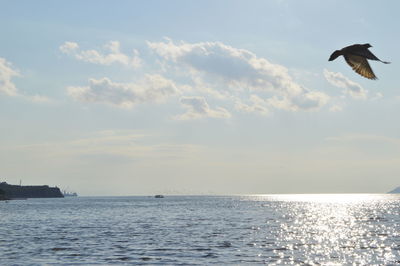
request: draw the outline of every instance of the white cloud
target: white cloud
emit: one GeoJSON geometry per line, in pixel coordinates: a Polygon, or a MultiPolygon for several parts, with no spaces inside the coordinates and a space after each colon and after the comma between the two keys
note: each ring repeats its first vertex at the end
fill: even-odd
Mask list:
{"type": "MultiPolygon", "coordinates": [[[[148,42],[148,46],[165,60],[169,62],[188,69],[195,80],[201,78],[204,83],[211,84],[207,88],[213,87],[214,90],[229,90],[232,94],[241,91],[251,91],[253,95],[257,93],[267,93],[272,94],[272,98],[268,100],[272,107],[295,111],[302,110],[315,110],[326,104],[330,97],[324,93],[310,90],[301,86],[295,82],[289,74],[287,68],[281,65],[271,63],[267,59],[258,57],[251,52],[243,49],[238,49],[219,42],[204,42],[192,44],[183,42],[176,44],[168,39],[164,42],[148,42]],[[277,99],[284,100],[281,103],[277,104],[277,99]]],[[[257,110],[257,108],[248,108],[245,104],[237,103],[238,109],[257,110]]]]}
{"type": "Polygon", "coordinates": [[[135,68],[141,67],[141,60],[139,56],[139,52],[134,49],[131,56],[125,54],[120,51],[120,43],[117,41],[111,41],[103,47],[104,52],[95,50],[80,50],[78,44],[74,42],[66,42],[62,45],[59,48],[62,53],[68,54],[73,56],[77,59],[83,61],[93,63],[93,64],[108,65],[115,63],[117,63],[135,68]]]}
{"type": "Polygon", "coordinates": [[[19,72],[17,70],[13,69],[11,63],[9,62],[5,59],[0,57],[0,93],[4,94],[8,96],[18,96],[19,94],[17,89],[15,85],[11,80],[13,77],[20,76],[19,72]]]}
{"type": "Polygon", "coordinates": [[[12,78],[21,76],[19,72],[13,68],[12,64],[5,59],[0,57],[0,94],[3,94],[7,96],[18,97],[22,98],[29,101],[36,103],[49,103],[53,101],[49,98],[41,95],[28,95],[24,93],[19,91],[15,84],[12,82],[12,78]]]}
{"type": "Polygon", "coordinates": [[[69,54],[75,52],[79,49],[79,45],[77,43],[73,42],[65,42],[64,44],[59,47],[60,51],[66,54],[69,54]]]}
{"type": "Polygon", "coordinates": [[[367,99],[368,91],[364,89],[361,85],[353,81],[352,81],[346,77],[341,73],[337,72],[337,73],[324,69],[324,75],[327,81],[334,86],[345,89],[343,92],[346,94],[350,95],[352,98],[357,99],[367,99]]]}
{"type": "Polygon", "coordinates": [[[112,82],[109,78],[93,79],[89,79],[89,85],[84,87],[68,87],[67,90],[69,96],[78,101],[84,102],[103,103],[123,108],[131,108],[137,104],[144,103],[158,103],[166,101],[170,97],[180,94],[180,92],[174,82],[159,75],[146,75],[144,79],[137,83],[120,83],[112,82]]]}
{"type": "Polygon", "coordinates": [[[219,107],[215,109],[211,109],[206,101],[204,97],[194,96],[189,97],[182,97],[180,100],[181,104],[187,109],[187,112],[181,115],[175,117],[176,119],[181,120],[187,120],[201,118],[205,117],[222,118],[228,118],[232,116],[226,109],[219,107]]]}
{"type": "Polygon", "coordinates": [[[237,110],[249,113],[257,113],[263,115],[268,115],[269,111],[267,107],[268,103],[263,99],[256,95],[252,95],[251,94],[250,99],[251,104],[246,104],[244,103],[239,99],[236,100],[235,107],[237,110]]]}

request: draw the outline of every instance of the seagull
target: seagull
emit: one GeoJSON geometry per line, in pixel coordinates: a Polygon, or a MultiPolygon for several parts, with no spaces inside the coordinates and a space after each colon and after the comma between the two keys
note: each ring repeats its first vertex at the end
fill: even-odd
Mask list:
{"type": "Polygon", "coordinates": [[[355,72],[366,78],[374,80],[377,79],[368,62],[367,59],[379,61],[385,64],[391,63],[383,61],[376,57],[373,53],[368,50],[368,48],[373,47],[368,43],[366,44],[356,44],[342,48],[341,50],[337,50],[330,55],[329,61],[333,61],[338,57],[342,55],[355,72]]]}

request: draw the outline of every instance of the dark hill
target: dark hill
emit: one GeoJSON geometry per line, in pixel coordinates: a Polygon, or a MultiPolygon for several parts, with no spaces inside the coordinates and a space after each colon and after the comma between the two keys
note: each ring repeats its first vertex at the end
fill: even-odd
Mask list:
{"type": "Polygon", "coordinates": [[[50,187],[46,185],[40,186],[28,186],[10,185],[5,182],[1,182],[0,185],[0,190],[5,193],[2,193],[5,198],[11,198],[9,199],[18,198],[62,198],[63,195],[58,187],[50,187]]]}

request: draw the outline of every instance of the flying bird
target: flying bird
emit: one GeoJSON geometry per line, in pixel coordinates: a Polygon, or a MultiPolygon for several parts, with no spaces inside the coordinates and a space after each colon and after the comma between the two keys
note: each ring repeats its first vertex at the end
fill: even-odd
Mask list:
{"type": "Polygon", "coordinates": [[[368,43],[366,44],[356,44],[342,48],[341,50],[337,50],[330,55],[329,61],[333,61],[338,57],[342,55],[347,63],[351,66],[354,71],[362,76],[373,80],[377,79],[367,60],[366,59],[379,61],[386,64],[391,63],[383,61],[376,57],[373,53],[368,50],[368,48],[373,47],[368,43]]]}

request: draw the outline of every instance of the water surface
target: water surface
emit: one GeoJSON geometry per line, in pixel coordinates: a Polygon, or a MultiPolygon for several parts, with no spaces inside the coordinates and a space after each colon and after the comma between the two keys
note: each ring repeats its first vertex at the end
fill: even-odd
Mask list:
{"type": "Polygon", "coordinates": [[[29,264],[143,264],[158,265],[253,264],[400,264],[400,197],[396,195],[372,194],[323,194],[319,195],[260,195],[238,196],[167,196],[161,200],[150,197],[86,197],[55,199],[32,199],[21,201],[0,202],[0,219],[2,226],[0,233],[0,255],[2,265],[29,264]]]}

